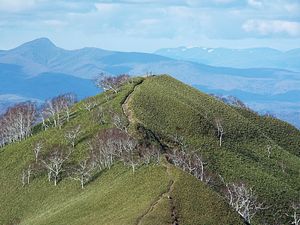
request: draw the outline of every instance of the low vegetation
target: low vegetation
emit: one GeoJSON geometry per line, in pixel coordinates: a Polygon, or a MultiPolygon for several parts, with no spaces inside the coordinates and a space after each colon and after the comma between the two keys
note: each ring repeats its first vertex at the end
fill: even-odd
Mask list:
{"type": "MultiPolygon", "coordinates": [[[[216,225],[233,224],[294,224],[299,219],[298,204],[300,181],[299,177],[300,165],[298,139],[300,132],[287,124],[277,120],[259,116],[245,108],[242,103],[228,105],[213,97],[202,93],[168,76],[152,76],[144,78],[130,78],[126,75],[111,78],[102,74],[94,82],[106,92],[77,103],[71,94],[61,95],[46,102],[41,111],[37,110],[42,123],[36,124],[39,119],[31,119],[24,136],[20,136],[21,132],[13,132],[19,136],[12,141],[2,141],[3,146],[0,150],[0,177],[1,181],[0,194],[0,224],[79,224],[136,224],[140,225],[155,224],[212,224],[216,225]],[[278,126],[290,133],[291,137],[276,130],[273,126],[278,126]]],[[[33,105],[27,103],[16,107],[22,109],[33,105]]],[[[7,121],[9,117],[5,114],[0,121],[7,121]]]]}

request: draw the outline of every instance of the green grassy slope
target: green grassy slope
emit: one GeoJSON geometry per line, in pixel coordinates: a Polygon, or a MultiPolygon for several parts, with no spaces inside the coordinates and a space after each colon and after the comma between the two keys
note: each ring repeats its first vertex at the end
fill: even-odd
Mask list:
{"type": "MultiPolygon", "coordinates": [[[[288,208],[290,203],[299,197],[300,185],[300,164],[298,139],[300,132],[275,120],[271,122],[261,118],[255,121],[237,110],[168,76],[157,76],[145,80],[135,91],[129,106],[133,109],[133,115],[138,124],[135,126],[142,126],[156,134],[164,144],[172,145],[171,136],[176,133],[185,138],[191,149],[197,149],[206,159],[208,163],[208,169],[215,174],[221,174],[227,182],[236,182],[243,181],[249,186],[254,188],[260,198],[269,208],[255,217],[254,224],[263,224],[264,220],[272,224],[275,212],[282,212],[288,208]],[[216,135],[215,118],[221,118],[225,133],[222,147],[218,147],[218,139],[216,135]],[[267,149],[268,145],[272,147],[272,152],[269,159],[267,149]],[[291,139],[286,138],[288,134],[294,135],[291,139]],[[278,131],[269,131],[273,125],[273,130],[278,128],[278,131]],[[294,143],[291,147],[289,143],[294,143]]],[[[285,223],[287,218],[281,218],[276,217],[275,220],[285,223]]]]}
{"type": "Polygon", "coordinates": [[[300,156],[300,148],[299,150],[300,142],[300,134],[299,130],[288,123],[280,120],[276,118],[268,116],[260,116],[255,113],[248,110],[241,109],[237,109],[242,115],[256,124],[262,129],[262,131],[266,134],[280,146],[291,153],[297,155],[295,156],[300,156]]]}
{"type": "MultiPolygon", "coordinates": [[[[97,178],[87,185],[85,189],[81,189],[79,183],[67,178],[62,180],[56,187],[47,181],[46,175],[41,175],[34,179],[28,186],[22,187],[21,182],[21,170],[35,159],[32,150],[35,143],[41,139],[44,143],[44,151],[55,144],[67,145],[63,134],[76,125],[81,125],[83,132],[72,156],[72,161],[79,161],[87,155],[88,142],[98,131],[112,127],[109,113],[105,113],[107,122],[104,126],[97,124],[94,118],[95,109],[90,112],[82,109],[82,101],[74,106],[72,119],[60,130],[52,128],[42,132],[38,125],[33,136],[24,141],[6,146],[0,150],[0,224],[6,225],[10,224],[35,225],[50,224],[57,225],[70,224],[79,225],[86,224],[93,225],[118,224],[122,225],[131,224],[168,224],[172,221],[171,214],[172,209],[168,195],[173,198],[173,205],[178,213],[178,219],[181,224],[195,225],[200,224],[242,224],[238,215],[232,211],[220,196],[210,188],[202,184],[190,175],[182,172],[178,169],[171,166],[165,161],[158,165],[142,166],[135,174],[121,163],[113,165],[112,169],[103,171],[97,178]]],[[[108,112],[109,108],[122,114],[122,104],[128,95],[134,90],[134,86],[143,80],[137,77],[134,82],[123,87],[115,97],[107,102],[103,93],[94,98],[102,108],[108,112]]]]}

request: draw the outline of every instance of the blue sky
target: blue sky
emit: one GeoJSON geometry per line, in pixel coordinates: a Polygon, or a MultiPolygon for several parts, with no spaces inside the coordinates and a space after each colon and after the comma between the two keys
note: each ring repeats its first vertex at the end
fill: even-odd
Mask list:
{"type": "Polygon", "coordinates": [[[21,43],[40,37],[48,37],[59,46],[69,49],[74,49],[89,46],[122,51],[138,51],[151,52],[159,48],[168,47],[189,46],[242,48],[264,46],[285,50],[300,47],[300,0],[163,0],[89,0],[0,0],[0,49],[8,49],[16,46],[21,43]]]}

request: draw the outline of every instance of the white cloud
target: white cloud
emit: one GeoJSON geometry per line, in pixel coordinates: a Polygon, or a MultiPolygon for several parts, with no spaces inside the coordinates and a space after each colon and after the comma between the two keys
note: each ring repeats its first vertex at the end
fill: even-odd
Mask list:
{"type": "Polygon", "coordinates": [[[285,34],[293,37],[300,36],[300,24],[299,22],[295,22],[280,20],[248,20],[243,24],[242,28],[247,32],[257,32],[261,35],[283,34],[285,34]]]}
{"type": "Polygon", "coordinates": [[[258,7],[259,8],[263,6],[263,2],[262,2],[259,0],[248,0],[248,4],[253,7],[258,7]]]}
{"type": "Polygon", "coordinates": [[[119,4],[105,3],[96,3],[95,6],[98,12],[105,13],[111,13],[117,10],[118,8],[119,10],[119,4]]]}
{"type": "Polygon", "coordinates": [[[61,28],[67,25],[68,23],[64,21],[58,20],[54,20],[55,19],[51,20],[47,20],[43,21],[45,25],[46,25],[56,28],[61,28]]]}
{"type": "Polygon", "coordinates": [[[30,9],[34,7],[36,5],[37,1],[38,0],[0,0],[0,11],[9,12],[17,12],[30,9]]]}
{"type": "Polygon", "coordinates": [[[284,5],[284,8],[290,13],[296,13],[300,14],[300,4],[298,3],[291,3],[293,4],[288,4],[284,5]]]}

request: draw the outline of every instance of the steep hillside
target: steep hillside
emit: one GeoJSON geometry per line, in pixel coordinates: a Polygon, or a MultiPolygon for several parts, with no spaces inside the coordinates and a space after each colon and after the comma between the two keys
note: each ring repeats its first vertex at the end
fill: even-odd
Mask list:
{"type": "Polygon", "coordinates": [[[274,212],[283,212],[289,208],[291,202],[296,201],[299,196],[300,178],[299,173],[300,169],[299,148],[299,131],[278,120],[269,121],[257,116],[257,120],[250,118],[237,110],[211,97],[181,83],[167,76],[158,76],[144,81],[142,85],[137,87],[130,103],[131,112],[135,126],[150,131],[160,142],[169,147],[173,145],[175,135],[183,137],[189,150],[197,150],[207,161],[207,167],[217,178],[220,174],[226,182],[244,182],[255,189],[261,201],[265,203],[266,209],[261,211],[254,219],[253,224],[263,224],[265,220],[271,224],[275,222],[287,223],[288,219],[283,213],[274,217],[274,212]],[[217,133],[216,119],[221,121],[224,131],[224,137],[220,148],[217,133]],[[271,151],[270,156],[267,149],[271,151]],[[288,133],[292,137],[287,137],[288,133]]]}
{"type": "MultiPolygon", "coordinates": [[[[62,179],[57,186],[47,180],[47,173],[33,173],[30,183],[22,187],[22,171],[35,161],[33,149],[37,142],[43,142],[41,155],[45,156],[58,146],[69,150],[69,145],[65,138],[66,133],[79,124],[82,131],[68,162],[70,166],[82,160],[89,154],[90,142],[98,132],[104,132],[114,127],[112,123],[112,111],[122,114],[124,109],[126,115],[136,109],[131,108],[132,100],[140,93],[140,89],[157,78],[137,78],[128,84],[124,85],[117,94],[107,92],[77,104],[72,108],[71,119],[60,128],[48,128],[45,132],[40,125],[36,126],[33,136],[21,142],[8,145],[0,150],[0,177],[1,181],[0,192],[0,224],[29,224],[53,224],[58,225],[81,224],[118,224],[122,225],[129,224],[214,224],[218,225],[229,224],[243,224],[241,218],[233,211],[222,197],[210,187],[199,181],[194,177],[169,163],[161,156],[160,164],[153,162],[148,165],[140,164],[134,174],[129,167],[117,161],[110,169],[105,169],[95,173],[89,183],[82,190],[78,181],[69,178],[67,168],[62,172],[62,179]],[[100,110],[104,112],[104,123],[99,123],[97,114],[100,110]],[[85,109],[85,103],[91,100],[97,104],[90,109],[85,109]],[[125,110],[126,103],[129,107],[125,110]]],[[[134,124],[133,117],[129,117],[129,122],[134,124]]],[[[141,102],[138,104],[147,104],[147,102],[141,102]]],[[[137,133],[133,129],[131,133],[137,133]]],[[[161,107],[159,101],[157,106],[161,107]]]]}

